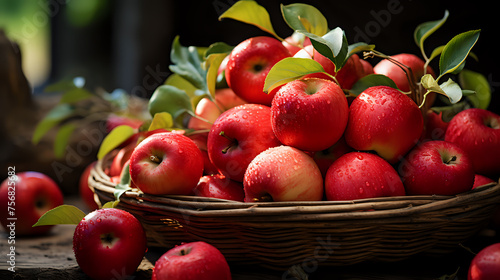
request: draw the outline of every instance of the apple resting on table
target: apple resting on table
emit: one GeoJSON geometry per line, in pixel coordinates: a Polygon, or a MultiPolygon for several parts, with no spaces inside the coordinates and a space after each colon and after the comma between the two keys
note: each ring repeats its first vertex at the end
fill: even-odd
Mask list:
{"type": "Polygon", "coordinates": [[[114,208],[105,208],[91,212],[82,219],[75,229],[73,240],[73,250],[78,264],[84,273],[96,280],[105,280],[132,275],[136,270],[143,258],[146,251],[146,236],[141,224],[133,215],[125,211],[114,208]]]}
{"type": "Polygon", "coordinates": [[[375,86],[367,89],[355,98],[350,107],[349,115],[349,119],[345,133],[345,137],[347,144],[356,150],[367,151],[372,150],[392,164],[397,162],[418,142],[423,130],[423,117],[417,105],[411,98],[399,91],[393,88],[385,86],[375,86]]]}
{"type": "Polygon", "coordinates": [[[398,196],[405,196],[405,189],[397,172],[389,163],[380,157],[374,154],[361,152],[351,152],[342,156],[331,165],[326,174],[325,185],[326,198],[330,201],[343,200],[350,200],[375,197],[398,196]]]}
{"type": "Polygon", "coordinates": [[[234,93],[249,103],[256,103],[269,106],[273,98],[275,91],[268,94],[263,92],[264,83],[267,75],[270,70],[276,63],[284,58],[291,56],[287,48],[278,40],[274,38],[265,36],[260,36],[247,39],[236,46],[231,53],[225,71],[227,83],[234,93]]]}
{"type": "Polygon", "coordinates": [[[208,137],[208,154],[210,159],[223,175],[235,181],[242,182],[246,168],[253,158],[266,149],[277,146],[281,144],[275,136],[271,126],[271,109],[267,106],[256,104],[247,104],[235,107],[223,113],[214,123],[208,137]]]}
{"type": "Polygon", "coordinates": [[[311,151],[320,151],[328,148],[333,145],[340,139],[344,132],[348,119],[349,110],[347,100],[344,93],[340,87],[332,81],[318,78],[307,78],[305,79],[292,81],[283,86],[278,92],[273,100],[271,108],[271,114],[272,128],[276,136],[283,144],[295,147],[302,150],[311,151]]]}
{"type": "Polygon", "coordinates": [[[213,246],[204,242],[200,241],[196,242],[186,243],[171,249],[164,254],[156,261],[153,273],[153,279],[160,280],[197,280],[201,279],[208,280],[231,280],[231,272],[226,260],[220,251],[213,246]]]}
{"type": "Polygon", "coordinates": [[[0,222],[7,232],[14,230],[16,235],[37,235],[47,233],[53,226],[44,226],[32,227],[45,212],[63,204],[63,195],[59,187],[51,178],[44,174],[37,172],[20,172],[15,175],[11,176],[4,180],[0,186],[0,205],[5,208],[0,213],[0,222]],[[14,223],[15,229],[6,227],[13,222],[7,218],[17,218],[14,223]],[[8,211],[13,208],[16,211],[8,211]]]}

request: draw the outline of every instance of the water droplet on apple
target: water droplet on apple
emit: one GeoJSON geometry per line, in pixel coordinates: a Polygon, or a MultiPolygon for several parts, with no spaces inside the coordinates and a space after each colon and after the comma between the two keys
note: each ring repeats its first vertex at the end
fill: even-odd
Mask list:
{"type": "Polygon", "coordinates": [[[359,194],[363,194],[364,193],[364,189],[363,188],[359,188],[359,194]]]}
{"type": "Polygon", "coordinates": [[[366,180],[365,184],[368,188],[370,185],[371,184],[367,181],[366,180]]]}
{"type": "Polygon", "coordinates": [[[357,155],[357,157],[359,160],[363,160],[363,155],[359,154],[361,155],[357,155]]]}

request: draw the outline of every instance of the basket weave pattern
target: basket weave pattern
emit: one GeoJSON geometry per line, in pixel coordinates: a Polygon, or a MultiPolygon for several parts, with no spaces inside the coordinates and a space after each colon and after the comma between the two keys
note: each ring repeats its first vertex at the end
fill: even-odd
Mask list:
{"type": "MultiPolygon", "coordinates": [[[[147,233],[149,245],[170,248],[183,242],[200,240],[208,242],[220,250],[229,262],[237,264],[256,264],[275,269],[281,269],[313,259],[318,265],[349,265],[365,261],[398,261],[420,253],[436,255],[450,253],[485,226],[500,203],[500,183],[486,185],[456,196],[414,196],[375,198],[352,201],[284,202],[245,203],[192,196],[156,196],[133,191],[126,192],[121,198],[118,207],[135,215],[142,223],[147,233]]],[[[109,164],[109,159],[96,163],[88,182],[102,203],[114,200],[114,185],[103,171],[103,165],[109,164]]]]}

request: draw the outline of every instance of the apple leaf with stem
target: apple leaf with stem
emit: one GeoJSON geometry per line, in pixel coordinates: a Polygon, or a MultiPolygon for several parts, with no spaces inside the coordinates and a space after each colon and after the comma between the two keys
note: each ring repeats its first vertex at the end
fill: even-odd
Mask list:
{"type": "Polygon", "coordinates": [[[458,102],[462,97],[462,90],[458,84],[451,79],[441,84],[438,84],[437,80],[434,79],[431,74],[427,74],[422,77],[421,82],[422,86],[428,91],[424,94],[422,103],[420,104],[420,108],[425,102],[426,96],[431,92],[436,92],[443,95],[448,97],[451,103],[454,104],[458,102]]]}
{"type": "Polygon", "coordinates": [[[276,37],[278,40],[283,41],[281,37],[277,35],[272,25],[269,14],[265,8],[260,5],[255,1],[251,0],[242,0],[235,3],[218,18],[221,20],[224,18],[229,18],[249,24],[253,25],[266,32],[276,37]]]}
{"type": "MultiPolygon", "coordinates": [[[[321,37],[311,33],[303,32],[307,37],[309,37],[314,48],[316,50],[321,54],[329,59],[334,63],[335,67],[335,72],[338,72],[343,66],[348,56],[348,44],[347,39],[343,30],[339,27],[338,27],[321,36],[321,37]]],[[[300,30],[297,32],[301,32],[300,30]]]]}
{"type": "Polygon", "coordinates": [[[346,58],[346,60],[351,56],[354,54],[361,52],[368,51],[372,51],[375,49],[375,45],[372,44],[370,45],[364,42],[358,42],[348,46],[348,54],[346,58]]]}
{"type": "Polygon", "coordinates": [[[179,40],[179,36],[176,36],[173,42],[172,46],[171,55],[171,59],[174,64],[169,66],[170,70],[188,81],[194,86],[199,89],[207,90],[207,87],[205,78],[206,72],[201,66],[200,56],[196,47],[191,46],[189,47],[185,47],[181,45],[179,40]]]}
{"type": "Polygon", "coordinates": [[[472,30],[457,35],[454,37],[446,44],[441,53],[439,62],[440,74],[436,80],[438,80],[446,74],[450,73],[457,74],[456,69],[461,70],[460,67],[463,67],[463,63],[464,63],[472,48],[476,43],[478,39],[480,34],[480,30],[472,30]]]}
{"type": "Polygon", "coordinates": [[[99,148],[97,156],[98,159],[101,159],[107,154],[117,147],[122,143],[131,137],[136,131],[135,129],[127,125],[121,125],[114,128],[103,140],[99,148]]]}
{"type": "Polygon", "coordinates": [[[204,55],[205,61],[203,65],[207,72],[206,78],[208,90],[210,94],[212,102],[215,100],[215,94],[217,79],[218,71],[221,64],[227,55],[231,52],[234,47],[222,42],[218,42],[209,46],[209,48],[205,51],[204,55]]]}
{"type": "Polygon", "coordinates": [[[75,206],[71,205],[60,205],[50,210],[43,214],[33,226],[33,227],[50,225],[67,224],[72,224],[77,225],[84,218],[86,214],[81,210],[75,206]]]}
{"type": "MultiPolygon", "coordinates": [[[[445,9],[445,13],[443,18],[439,20],[433,21],[425,22],[417,26],[417,27],[414,32],[414,38],[415,42],[420,49],[422,53],[422,55],[426,61],[430,61],[432,59],[427,58],[426,54],[424,50],[424,41],[444,24],[447,19],[449,15],[449,11],[445,9]]],[[[426,69],[426,67],[423,68],[426,69]]]]}
{"type": "Polygon", "coordinates": [[[281,10],[283,18],[288,25],[294,30],[298,32],[305,32],[319,36],[325,35],[329,30],[327,21],[323,14],[316,8],[310,5],[299,3],[293,3],[295,4],[285,5],[281,4],[281,10]]]}
{"type": "Polygon", "coordinates": [[[384,75],[378,74],[371,74],[366,76],[365,76],[360,79],[354,84],[349,92],[351,96],[357,96],[363,92],[365,90],[370,87],[375,86],[388,86],[399,90],[397,86],[392,79],[384,75]]]}
{"type": "Polygon", "coordinates": [[[299,79],[309,74],[318,73],[323,73],[333,78],[335,78],[327,73],[325,71],[321,64],[312,59],[306,58],[301,58],[289,57],[283,59],[275,64],[270,70],[265,80],[263,91],[267,93],[271,91],[275,88],[279,86],[294,80],[299,79]]]}
{"type": "Polygon", "coordinates": [[[476,94],[467,96],[467,97],[475,108],[487,109],[491,100],[491,89],[489,84],[486,78],[482,74],[469,70],[465,69],[459,73],[458,77],[460,85],[464,89],[473,90],[476,94]]]}

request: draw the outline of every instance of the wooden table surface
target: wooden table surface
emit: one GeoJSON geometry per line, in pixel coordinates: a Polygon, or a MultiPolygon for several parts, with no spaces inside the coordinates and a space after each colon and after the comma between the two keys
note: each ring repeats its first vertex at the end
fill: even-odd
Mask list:
{"type": "MultiPolygon", "coordinates": [[[[456,253],[446,256],[437,258],[429,257],[415,257],[402,262],[392,263],[364,263],[347,267],[321,267],[309,275],[309,279],[456,279],[463,280],[467,279],[467,272],[470,261],[479,250],[489,244],[500,242],[500,237],[496,230],[489,228],[484,230],[472,239],[464,243],[462,247],[457,247],[456,253]],[[440,278],[446,275],[453,275],[458,269],[457,278],[440,278]]],[[[8,270],[7,256],[9,252],[8,235],[4,230],[0,231],[0,279],[48,279],[52,280],[63,279],[67,280],[80,279],[90,279],[78,268],[72,249],[72,238],[75,225],[59,225],[54,227],[49,234],[37,237],[16,237],[16,256],[15,273],[8,270]]],[[[284,271],[274,271],[253,267],[231,267],[234,280],[259,279],[298,279],[288,276],[284,276],[284,271]]],[[[135,275],[126,279],[150,279],[153,265],[158,258],[165,252],[165,248],[150,248],[135,275]]],[[[81,206],[79,202],[73,199],[67,199],[64,203],[81,206]]]]}

